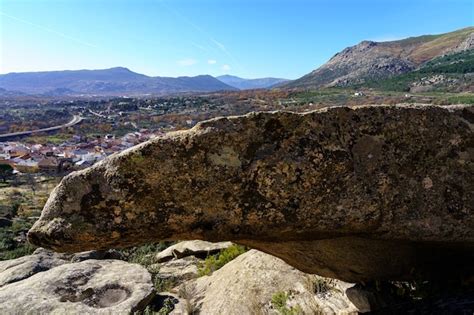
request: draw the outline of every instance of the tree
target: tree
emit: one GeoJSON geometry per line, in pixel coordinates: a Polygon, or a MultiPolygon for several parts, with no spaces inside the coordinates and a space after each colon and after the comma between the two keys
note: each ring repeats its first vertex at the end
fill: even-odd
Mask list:
{"type": "Polygon", "coordinates": [[[11,165],[7,164],[0,164],[0,177],[4,183],[5,183],[7,179],[11,177],[13,174],[13,168],[11,165]]]}
{"type": "Polygon", "coordinates": [[[33,195],[35,195],[38,185],[38,184],[34,175],[32,174],[26,174],[25,178],[25,182],[30,188],[33,193],[33,195]]]}

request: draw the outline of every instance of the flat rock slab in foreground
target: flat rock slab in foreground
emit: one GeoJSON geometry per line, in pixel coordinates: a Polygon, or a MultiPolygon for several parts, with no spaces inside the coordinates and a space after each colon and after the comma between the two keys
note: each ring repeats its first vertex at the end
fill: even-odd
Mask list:
{"type": "Polygon", "coordinates": [[[0,288],[0,314],[129,314],[134,311],[143,309],[154,296],[154,290],[150,275],[144,267],[116,260],[88,260],[84,262],[65,264],[43,272],[40,272],[24,280],[4,286],[0,288]]]}
{"type": "Polygon", "coordinates": [[[453,273],[471,272],[474,248],[474,163],[474,112],[472,107],[450,107],[369,106],[353,109],[341,107],[301,114],[284,112],[254,113],[245,116],[214,119],[199,124],[191,130],[173,133],[152,140],[109,158],[86,170],[73,173],[63,179],[51,195],[39,220],[28,234],[32,243],[57,250],[70,252],[135,245],[151,241],[197,239],[212,241],[232,241],[256,248],[279,257],[300,270],[353,282],[377,279],[406,279],[423,273],[427,276],[449,276],[453,273]]]}
{"type": "Polygon", "coordinates": [[[49,251],[42,248],[37,248],[33,254],[10,260],[0,261],[0,287],[16,282],[21,281],[37,273],[49,270],[56,267],[70,262],[71,256],[72,255],[60,254],[49,251]]]}

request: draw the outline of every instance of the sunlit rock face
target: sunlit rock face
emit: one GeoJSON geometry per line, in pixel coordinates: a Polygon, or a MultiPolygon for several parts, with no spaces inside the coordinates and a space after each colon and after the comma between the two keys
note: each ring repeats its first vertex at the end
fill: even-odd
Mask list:
{"type": "Polygon", "coordinates": [[[279,257],[302,271],[352,281],[364,281],[376,279],[406,279],[422,274],[427,277],[470,272],[474,240],[474,136],[474,112],[473,107],[367,106],[356,108],[340,107],[300,114],[285,112],[253,113],[243,116],[214,119],[200,123],[191,130],[167,134],[110,157],[88,169],[68,175],[52,193],[39,220],[29,232],[29,240],[34,244],[64,252],[72,252],[137,245],[151,241],[198,239],[213,241],[231,241],[256,248],[279,257]]]}

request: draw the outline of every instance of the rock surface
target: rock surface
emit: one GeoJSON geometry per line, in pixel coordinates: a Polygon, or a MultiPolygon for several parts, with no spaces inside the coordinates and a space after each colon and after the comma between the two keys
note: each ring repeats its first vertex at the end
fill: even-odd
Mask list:
{"type": "Polygon", "coordinates": [[[0,314],[126,314],[145,307],[154,295],[153,286],[150,275],[145,268],[138,265],[114,260],[88,260],[83,262],[62,265],[47,271],[36,274],[22,281],[10,284],[0,288],[0,314]]]}
{"type": "Polygon", "coordinates": [[[71,257],[71,262],[80,262],[86,260],[93,259],[98,260],[107,259],[111,259],[124,260],[124,257],[119,251],[111,249],[113,250],[101,251],[93,251],[95,250],[76,253],[71,257]]]}
{"type": "Polygon", "coordinates": [[[221,242],[213,243],[205,241],[198,240],[188,241],[180,242],[176,244],[171,246],[160,252],[154,257],[157,262],[163,262],[168,261],[173,259],[177,259],[189,256],[193,256],[205,258],[206,256],[214,254],[218,252],[231,246],[233,244],[230,242],[221,242]]]}
{"type": "Polygon", "coordinates": [[[0,287],[15,282],[23,280],[37,273],[45,271],[64,264],[69,263],[70,255],[58,254],[42,248],[39,248],[31,255],[21,257],[16,259],[4,261],[0,261],[0,287]]]}
{"type": "Polygon", "coordinates": [[[172,281],[174,283],[179,283],[183,281],[192,279],[198,277],[198,267],[202,261],[202,260],[192,256],[182,258],[173,260],[172,260],[157,264],[152,265],[151,268],[158,268],[159,272],[156,276],[161,279],[166,280],[172,281]]]}
{"type": "Polygon", "coordinates": [[[200,123],[191,130],[171,133],[112,156],[88,169],[70,174],[53,191],[39,219],[28,234],[32,243],[59,251],[71,252],[136,245],[152,241],[198,239],[213,241],[231,241],[253,247],[281,258],[302,271],[354,282],[378,279],[407,279],[422,271],[425,276],[451,276],[455,273],[472,273],[472,266],[462,262],[473,261],[474,245],[474,218],[472,214],[474,202],[474,139],[473,135],[474,111],[472,107],[369,106],[350,109],[341,107],[301,114],[285,112],[253,113],[239,117],[220,118],[200,123]]]}
{"type": "Polygon", "coordinates": [[[370,306],[359,298],[358,303],[363,308],[359,308],[349,300],[345,292],[355,285],[336,280],[324,278],[314,275],[306,274],[293,268],[280,259],[256,250],[249,250],[209,276],[204,276],[186,283],[180,289],[181,303],[191,303],[193,310],[200,314],[280,314],[272,302],[272,297],[278,294],[284,294],[288,296],[285,307],[298,309],[303,314],[355,314],[359,311],[370,311],[370,306]]]}

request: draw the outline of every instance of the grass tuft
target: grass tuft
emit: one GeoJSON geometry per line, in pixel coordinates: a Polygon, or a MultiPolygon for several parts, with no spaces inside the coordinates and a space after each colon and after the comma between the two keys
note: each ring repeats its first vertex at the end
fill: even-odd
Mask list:
{"type": "Polygon", "coordinates": [[[247,251],[245,247],[238,245],[233,245],[223,250],[218,254],[209,256],[202,262],[198,269],[198,275],[200,276],[209,275],[213,272],[219,269],[229,262],[247,251]]]}

